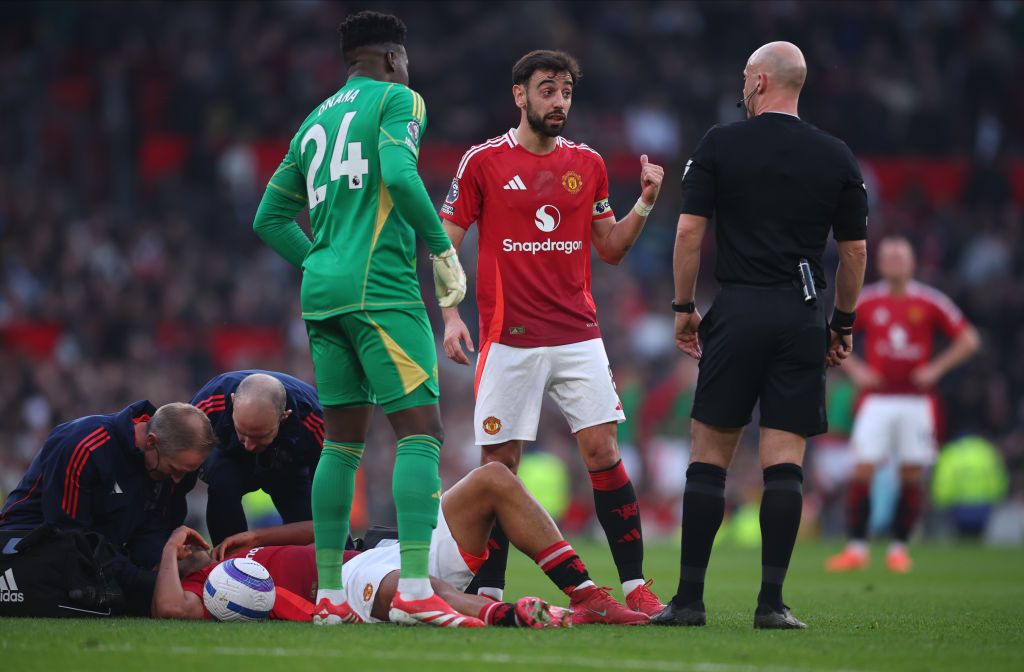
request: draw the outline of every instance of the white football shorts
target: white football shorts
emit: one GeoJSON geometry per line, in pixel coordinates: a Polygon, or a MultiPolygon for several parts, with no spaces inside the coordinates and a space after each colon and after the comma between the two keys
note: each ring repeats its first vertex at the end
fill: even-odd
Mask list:
{"type": "Polygon", "coordinates": [[[623,422],[625,417],[615,386],[602,338],[564,345],[520,348],[490,342],[477,362],[477,386],[474,418],[476,443],[482,446],[513,440],[535,441],[545,391],[555,401],[574,433],[586,428],[609,422],[623,422]]]}
{"type": "Polygon", "coordinates": [[[927,466],[934,462],[936,449],[934,408],[931,398],[926,395],[897,395],[869,394],[862,403],[857,413],[852,431],[851,442],[856,462],[878,464],[891,456],[900,464],[927,466]]]}
{"type": "MultiPolygon", "coordinates": [[[[382,621],[371,616],[372,607],[382,580],[392,572],[401,570],[400,543],[385,543],[365,551],[343,564],[342,579],[350,607],[367,623],[377,623],[382,621]]],[[[443,506],[439,506],[437,526],[432,535],[428,564],[429,575],[447,582],[460,591],[464,591],[486,558],[486,554],[481,558],[462,551],[454,539],[443,514],[443,506]]]]}

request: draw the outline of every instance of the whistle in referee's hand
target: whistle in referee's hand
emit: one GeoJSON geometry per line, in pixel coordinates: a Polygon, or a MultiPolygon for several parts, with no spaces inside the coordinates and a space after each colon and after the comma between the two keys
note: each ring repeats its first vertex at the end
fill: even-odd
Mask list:
{"type": "Polygon", "coordinates": [[[798,272],[800,276],[804,301],[805,305],[810,306],[815,305],[817,298],[816,289],[812,272],[809,263],[806,259],[800,259],[798,266],[798,272]]]}

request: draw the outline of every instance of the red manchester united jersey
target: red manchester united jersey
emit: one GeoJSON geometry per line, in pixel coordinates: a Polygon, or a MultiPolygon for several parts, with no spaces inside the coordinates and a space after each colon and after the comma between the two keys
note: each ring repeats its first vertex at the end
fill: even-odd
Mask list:
{"type": "MultiPolygon", "coordinates": [[[[259,547],[230,557],[248,557],[258,562],[267,569],[274,581],[276,594],[275,603],[269,618],[284,620],[311,621],[317,583],[315,549],[313,545],[301,546],[292,545],[259,547]]],[[[188,575],[182,581],[183,590],[202,596],[206,579],[217,564],[213,563],[203,569],[188,575]]],[[[204,606],[204,614],[207,619],[211,617],[204,606]]]]}
{"type": "Polygon", "coordinates": [[[951,300],[939,291],[920,283],[910,282],[904,295],[892,295],[883,281],[864,287],[857,309],[855,332],[865,334],[865,358],[868,366],[880,374],[884,381],[882,387],[870,392],[894,394],[920,394],[921,390],[911,382],[910,375],[913,370],[931,361],[936,331],[940,331],[949,339],[954,339],[968,326],[965,318],[951,300]]]}
{"type": "Polygon", "coordinates": [[[545,155],[534,155],[519,144],[514,130],[472,148],[463,156],[440,215],[466,229],[476,221],[479,232],[477,287],[481,347],[493,341],[516,347],[552,346],[585,341],[600,336],[591,288],[591,222],[614,216],[609,204],[607,172],[601,156],[587,146],[557,138],[555,151],[545,155]]]}

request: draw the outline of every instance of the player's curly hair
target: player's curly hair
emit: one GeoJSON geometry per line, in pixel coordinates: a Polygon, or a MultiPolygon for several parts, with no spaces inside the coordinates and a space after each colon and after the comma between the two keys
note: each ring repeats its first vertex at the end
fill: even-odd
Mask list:
{"type": "Polygon", "coordinates": [[[578,84],[582,76],[581,68],[576,58],[564,51],[552,50],[534,50],[521,57],[514,65],[512,71],[513,84],[520,85],[525,85],[536,71],[553,71],[557,73],[568,72],[571,76],[574,85],[578,84]]]}
{"type": "Polygon", "coordinates": [[[371,45],[392,44],[404,45],[407,31],[406,25],[396,16],[373,11],[365,10],[349,16],[339,25],[338,30],[341,40],[342,53],[347,54],[358,48],[371,45]]]}

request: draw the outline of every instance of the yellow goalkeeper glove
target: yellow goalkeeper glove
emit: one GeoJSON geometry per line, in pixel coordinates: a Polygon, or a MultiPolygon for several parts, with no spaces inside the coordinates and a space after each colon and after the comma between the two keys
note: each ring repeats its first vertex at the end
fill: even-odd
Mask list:
{"type": "Polygon", "coordinates": [[[467,278],[453,246],[439,255],[431,255],[436,297],[441,308],[448,308],[456,306],[464,299],[467,288],[467,278]]]}

